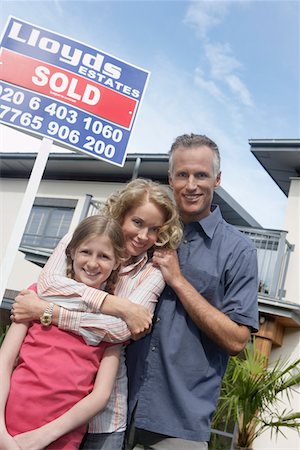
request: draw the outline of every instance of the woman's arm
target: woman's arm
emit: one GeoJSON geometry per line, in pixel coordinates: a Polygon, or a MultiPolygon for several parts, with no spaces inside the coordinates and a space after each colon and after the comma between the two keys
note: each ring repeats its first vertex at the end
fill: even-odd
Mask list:
{"type": "MultiPolygon", "coordinates": [[[[97,344],[108,334],[112,333],[112,338],[111,342],[121,342],[130,338],[130,336],[148,332],[150,330],[152,323],[153,306],[157,300],[158,294],[153,296],[153,292],[149,288],[148,295],[153,299],[144,305],[140,305],[126,298],[112,295],[108,295],[105,301],[105,311],[97,314],[76,312],[64,308],[65,302],[61,302],[58,298],[53,299],[49,298],[52,302],[57,300],[58,304],[53,307],[52,323],[64,329],[81,334],[85,337],[85,333],[81,333],[80,329],[85,328],[90,330],[95,328],[97,337],[97,344]]],[[[39,320],[49,303],[39,298],[36,293],[28,289],[24,289],[18,294],[13,305],[13,314],[10,318],[18,323],[22,323],[29,320],[39,320]]],[[[145,301],[145,296],[140,296],[141,301],[145,301]]]]}
{"type": "MultiPolygon", "coordinates": [[[[96,345],[103,339],[110,342],[122,342],[132,337],[137,338],[147,332],[151,329],[152,317],[156,304],[165,284],[161,271],[153,267],[151,263],[147,263],[145,267],[136,275],[134,283],[129,277],[123,277],[118,286],[118,294],[124,292],[128,293],[128,299],[118,296],[108,295],[102,305],[101,310],[104,314],[81,313],[71,311],[55,306],[53,313],[53,323],[66,330],[80,334],[85,338],[86,342],[96,345]],[[132,287],[128,287],[127,283],[133,283],[132,287]],[[115,314],[118,317],[111,317],[115,314]]],[[[39,319],[48,303],[40,300],[35,294],[30,291],[23,291],[16,297],[16,301],[13,306],[14,310],[14,320],[19,321],[39,319]]],[[[52,301],[60,301],[57,298],[52,301]]]]}
{"type": "MultiPolygon", "coordinates": [[[[122,294],[119,296],[110,296],[107,292],[97,289],[89,287],[70,278],[66,277],[66,259],[65,250],[72,236],[70,232],[60,241],[41,272],[38,281],[38,294],[40,298],[45,298],[54,302],[67,309],[80,311],[84,311],[101,313],[118,317],[126,321],[128,319],[131,324],[136,308],[132,310],[128,315],[128,310],[131,306],[130,300],[135,303],[139,304],[143,304],[142,302],[126,298],[122,298],[122,294]],[[52,301],[51,297],[58,297],[52,301]]],[[[140,309],[136,317],[145,315],[145,310],[140,309]]],[[[145,322],[150,321],[149,316],[144,318],[145,322]]],[[[149,262],[145,267],[149,269],[149,262]]]]}
{"type": "Polygon", "coordinates": [[[12,438],[7,432],[5,420],[5,408],[10,388],[10,382],[12,373],[23,341],[27,333],[28,325],[26,324],[12,324],[9,329],[0,349],[0,426],[0,446],[1,450],[9,450],[18,448],[12,440],[12,438]]]}
{"type": "Polygon", "coordinates": [[[73,430],[86,423],[99,412],[105,408],[110,397],[113,388],[119,365],[119,359],[122,346],[117,344],[106,349],[98,371],[94,386],[93,391],[77,403],[68,411],[58,418],[47,424],[35,430],[17,435],[14,438],[18,445],[24,450],[39,450],[46,447],[52,442],[73,430]]]}
{"type": "MultiPolygon", "coordinates": [[[[55,304],[53,310],[52,323],[62,329],[82,335],[88,344],[97,345],[103,340],[116,343],[124,342],[130,338],[150,331],[152,323],[152,313],[144,306],[132,303],[128,299],[124,299],[124,320],[120,317],[116,317],[104,314],[86,313],[71,311],[65,309],[55,304]]],[[[10,318],[15,322],[20,323],[30,320],[39,320],[48,305],[48,302],[40,300],[35,292],[28,290],[23,290],[16,298],[13,307],[13,314],[10,318]]],[[[122,300],[120,297],[111,297],[122,300]]]]}

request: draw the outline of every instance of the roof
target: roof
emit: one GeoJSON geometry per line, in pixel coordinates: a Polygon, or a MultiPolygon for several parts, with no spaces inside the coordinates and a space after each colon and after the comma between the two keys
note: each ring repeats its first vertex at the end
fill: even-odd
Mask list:
{"type": "Polygon", "coordinates": [[[259,311],[261,315],[265,316],[269,316],[274,318],[285,327],[290,328],[300,328],[300,306],[298,303],[294,303],[269,297],[260,293],[259,292],[258,299],[259,311]]]}
{"type": "Polygon", "coordinates": [[[288,196],[291,178],[300,176],[300,139],[250,139],[249,142],[253,154],[286,196],[288,196]]]}
{"type": "MultiPolygon", "coordinates": [[[[165,184],[168,183],[168,154],[128,154],[124,167],[119,167],[83,154],[73,153],[51,153],[48,159],[43,179],[48,180],[100,181],[103,182],[127,182],[133,178],[140,177],[152,179],[165,184]]],[[[220,186],[214,194],[214,203],[219,205],[223,216],[226,221],[236,226],[241,226],[261,228],[261,225],[245,210],[220,186]]],[[[29,178],[36,158],[36,153],[0,153],[0,169],[1,177],[8,178],[29,178]]]]}

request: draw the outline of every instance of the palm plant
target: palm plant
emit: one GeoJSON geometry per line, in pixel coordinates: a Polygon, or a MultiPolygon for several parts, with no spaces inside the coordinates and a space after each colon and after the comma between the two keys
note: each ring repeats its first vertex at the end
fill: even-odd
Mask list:
{"type": "Polygon", "coordinates": [[[233,421],[237,424],[237,430],[236,448],[251,448],[253,442],[265,429],[269,428],[277,433],[282,433],[282,427],[293,428],[300,432],[300,412],[289,411],[282,407],[282,394],[285,393],[289,402],[292,388],[300,383],[300,358],[291,363],[278,360],[272,368],[266,368],[266,358],[256,350],[254,345],[250,344],[245,350],[243,359],[236,357],[231,357],[223,380],[218,407],[214,417],[214,429],[219,421],[223,421],[227,425],[233,421]]]}

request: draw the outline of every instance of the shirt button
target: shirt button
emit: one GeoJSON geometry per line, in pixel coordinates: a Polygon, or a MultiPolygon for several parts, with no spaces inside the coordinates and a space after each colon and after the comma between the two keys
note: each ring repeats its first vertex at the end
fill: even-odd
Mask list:
{"type": "Polygon", "coordinates": [[[188,242],[185,238],[183,241],[184,244],[187,244],[188,242]]]}
{"type": "Polygon", "coordinates": [[[156,323],[160,322],[161,318],[160,320],[160,317],[157,317],[156,322],[156,323]]]}
{"type": "Polygon", "coordinates": [[[156,346],[154,346],[150,349],[153,351],[157,350],[156,349],[156,346]]]}

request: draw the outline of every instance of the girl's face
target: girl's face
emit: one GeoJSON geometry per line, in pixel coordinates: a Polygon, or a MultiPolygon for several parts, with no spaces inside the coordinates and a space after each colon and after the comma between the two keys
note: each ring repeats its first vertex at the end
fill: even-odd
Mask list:
{"type": "Polygon", "coordinates": [[[75,275],[75,280],[83,283],[90,287],[99,288],[103,282],[107,280],[113,270],[117,268],[119,264],[116,259],[113,246],[110,239],[106,235],[102,235],[86,240],[74,250],[71,254],[73,261],[73,268],[75,275]]]}
{"type": "Polygon", "coordinates": [[[164,214],[160,208],[151,202],[148,201],[141,206],[130,209],[124,218],[122,228],[125,241],[125,247],[128,256],[138,256],[150,249],[156,241],[159,233],[160,227],[164,224],[165,220],[164,214]]]}

